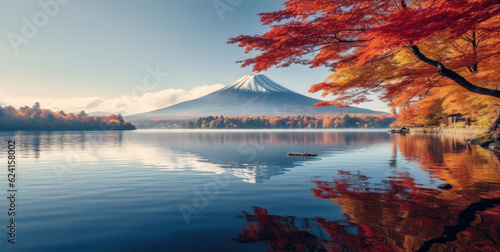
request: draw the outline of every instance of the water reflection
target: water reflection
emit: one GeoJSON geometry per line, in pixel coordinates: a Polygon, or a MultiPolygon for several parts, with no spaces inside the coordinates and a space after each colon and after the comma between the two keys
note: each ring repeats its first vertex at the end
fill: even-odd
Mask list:
{"type": "Polygon", "coordinates": [[[215,165],[217,171],[223,170],[241,178],[244,182],[253,183],[262,182],[276,175],[284,174],[288,169],[302,165],[305,160],[301,157],[286,157],[286,152],[301,152],[306,151],[319,154],[317,158],[312,158],[308,160],[317,160],[336,152],[353,150],[387,141],[387,134],[383,132],[365,132],[361,133],[345,132],[244,132],[246,133],[222,131],[223,132],[182,132],[174,134],[164,135],[164,142],[168,142],[167,146],[173,150],[195,155],[203,162],[215,165]]]}
{"type": "Polygon", "coordinates": [[[242,216],[247,222],[247,228],[242,229],[236,240],[240,242],[265,242],[268,251],[444,251],[498,251],[500,243],[500,161],[496,154],[489,150],[463,144],[460,140],[442,137],[396,135],[391,138],[393,154],[386,169],[398,169],[398,155],[402,155],[403,159],[417,163],[422,171],[432,178],[448,183],[453,186],[451,190],[439,190],[436,186],[417,183],[411,172],[395,172],[378,183],[371,182],[370,178],[363,174],[367,169],[360,167],[360,171],[339,170],[333,179],[316,178],[311,181],[315,187],[311,189],[314,197],[327,200],[342,207],[344,218],[339,220],[327,220],[321,217],[301,218],[293,216],[280,216],[269,214],[265,208],[254,207],[253,214],[244,211],[242,216]]]}
{"type": "MultiPolygon", "coordinates": [[[[0,132],[0,138],[16,140],[18,148],[22,150],[20,153],[22,157],[40,159],[46,159],[45,155],[49,155],[56,152],[56,153],[63,154],[68,151],[86,151],[86,148],[93,150],[104,149],[99,147],[100,145],[105,144],[105,146],[120,146],[123,141],[123,132],[119,131],[99,132],[71,131],[18,131],[14,132],[0,132]]],[[[0,153],[1,158],[4,153],[0,153]]]]}
{"type": "Polygon", "coordinates": [[[333,221],[328,221],[322,218],[301,218],[293,216],[281,216],[269,214],[267,210],[259,207],[254,207],[253,214],[244,211],[243,216],[239,216],[248,222],[247,228],[240,229],[242,233],[235,239],[242,243],[262,241],[266,244],[267,251],[350,251],[355,248],[358,251],[388,251],[390,248],[380,239],[373,235],[372,231],[367,226],[351,223],[347,220],[333,221]]]}
{"type": "MultiPolygon", "coordinates": [[[[0,139],[14,138],[18,140],[22,195],[23,226],[27,227],[19,237],[29,242],[17,244],[20,251],[33,251],[40,248],[49,251],[76,248],[87,251],[95,250],[97,243],[103,250],[149,250],[196,251],[210,248],[214,251],[258,251],[266,245],[269,251],[412,251],[429,249],[436,251],[494,251],[499,244],[500,212],[498,207],[500,172],[500,161],[491,151],[465,145],[459,140],[439,137],[391,135],[384,132],[328,132],[146,131],[132,132],[0,132],[0,139]],[[235,178],[214,197],[204,191],[205,185],[213,183],[214,173],[232,173],[235,178]],[[195,206],[194,200],[209,199],[209,203],[192,216],[188,226],[179,208],[180,204],[195,206]],[[288,158],[285,152],[306,151],[320,154],[316,159],[288,158]],[[67,171],[63,165],[62,183],[54,177],[55,168],[67,160],[72,162],[67,171]],[[452,190],[436,189],[442,183],[452,184],[452,190]],[[238,220],[234,219],[242,210],[246,211],[238,220]],[[148,231],[146,237],[136,232],[148,231]],[[84,236],[70,235],[77,233],[89,234],[84,236]],[[263,182],[254,185],[242,182],[263,182]],[[236,243],[230,237],[247,244],[236,243]],[[63,239],[51,240],[54,235],[63,239]]],[[[6,209],[5,201],[0,201],[0,208],[6,209]]],[[[0,159],[5,158],[6,152],[0,152],[0,159]]]]}
{"type": "Polygon", "coordinates": [[[492,198],[499,197],[500,183],[500,162],[498,156],[490,150],[464,144],[464,142],[453,138],[448,138],[430,137],[423,135],[411,136],[413,137],[398,136],[393,139],[393,144],[401,153],[407,159],[413,161],[419,164],[422,171],[427,173],[432,177],[453,185],[453,190],[445,192],[448,198],[459,199],[457,198],[472,197],[475,199],[482,198],[492,198]],[[481,195],[470,194],[470,192],[474,192],[481,195]]]}
{"type": "Polygon", "coordinates": [[[114,162],[118,165],[136,162],[144,166],[150,166],[160,170],[170,171],[189,170],[206,173],[220,174],[228,172],[248,183],[262,182],[274,176],[280,175],[297,166],[302,166],[305,160],[301,157],[286,157],[286,152],[301,152],[305,151],[319,154],[318,158],[309,158],[308,161],[319,160],[323,157],[334,155],[335,153],[356,150],[388,141],[388,134],[384,132],[283,132],[263,131],[246,132],[234,131],[149,131],[145,130],[133,132],[25,132],[16,132],[14,138],[23,139],[22,144],[24,157],[33,158],[38,162],[65,162],[68,157],[74,160],[85,162],[101,162],[107,160],[114,162]]]}

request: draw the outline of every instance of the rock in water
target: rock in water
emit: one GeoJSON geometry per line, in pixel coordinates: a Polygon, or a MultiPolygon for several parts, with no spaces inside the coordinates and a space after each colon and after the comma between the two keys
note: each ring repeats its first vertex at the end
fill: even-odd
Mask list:
{"type": "Polygon", "coordinates": [[[452,186],[451,184],[448,184],[444,183],[446,184],[441,184],[437,186],[437,188],[445,190],[449,190],[453,187],[452,186]]]}
{"type": "Polygon", "coordinates": [[[488,145],[489,148],[496,151],[500,151],[500,141],[495,141],[497,142],[493,142],[488,145]]]}
{"type": "Polygon", "coordinates": [[[467,143],[474,145],[480,145],[483,140],[482,138],[477,138],[473,139],[469,139],[468,138],[467,143]]]}

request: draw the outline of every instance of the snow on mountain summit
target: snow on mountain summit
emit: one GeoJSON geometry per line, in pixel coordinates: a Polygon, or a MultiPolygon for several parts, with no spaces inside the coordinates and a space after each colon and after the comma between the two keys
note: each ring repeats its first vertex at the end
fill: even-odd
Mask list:
{"type": "Polygon", "coordinates": [[[242,77],[225,88],[225,90],[230,89],[242,90],[246,91],[259,92],[263,92],[268,93],[268,92],[291,93],[295,93],[295,92],[286,88],[275,82],[266,76],[261,74],[255,75],[246,75],[242,77]]]}

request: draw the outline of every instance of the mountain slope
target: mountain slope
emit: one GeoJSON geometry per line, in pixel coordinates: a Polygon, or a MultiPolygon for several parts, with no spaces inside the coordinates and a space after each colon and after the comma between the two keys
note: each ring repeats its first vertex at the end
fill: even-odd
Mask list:
{"type": "Polygon", "coordinates": [[[215,115],[234,116],[248,116],[303,115],[332,114],[381,114],[382,112],[353,107],[348,108],[326,107],[314,107],[314,104],[320,101],[300,94],[286,88],[273,81],[264,75],[246,75],[230,85],[202,97],[192,100],[179,103],[168,107],[145,113],[129,116],[129,118],[136,119],[146,119],[176,117],[191,117],[215,115]]]}

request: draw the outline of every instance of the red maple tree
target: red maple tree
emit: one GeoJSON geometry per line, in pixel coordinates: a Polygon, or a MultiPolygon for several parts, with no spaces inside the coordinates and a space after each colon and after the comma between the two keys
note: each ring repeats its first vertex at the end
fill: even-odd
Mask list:
{"type": "MultiPolygon", "coordinates": [[[[262,24],[270,26],[270,30],[262,35],[244,35],[232,38],[228,42],[245,48],[245,52],[257,51],[259,55],[242,61],[243,66],[253,66],[253,71],[264,71],[271,67],[287,67],[293,64],[301,64],[313,67],[327,66],[334,72],[323,82],[312,86],[310,92],[323,91],[323,96],[331,94],[336,96],[335,100],[320,102],[316,106],[346,106],[368,101],[367,94],[379,94],[383,100],[403,112],[416,112],[427,118],[439,115],[443,112],[450,114],[458,112],[473,113],[486,110],[491,113],[500,96],[499,83],[500,49],[498,42],[500,38],[500,0],[405,0],[399,1],[363,0],[287,0],[282,10],[260,14],[262,24]],[[472,106],[459,106],[466,100],[470,101],[472,106]]],[[[436,119],[422,122],[437,123],[436,119]]]]}

